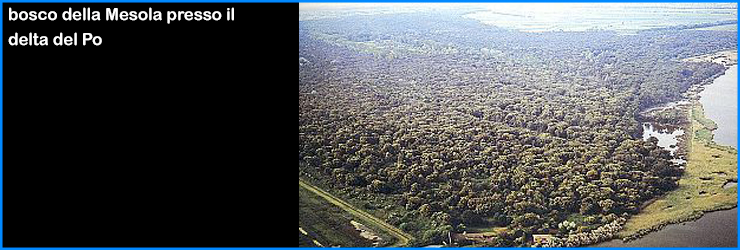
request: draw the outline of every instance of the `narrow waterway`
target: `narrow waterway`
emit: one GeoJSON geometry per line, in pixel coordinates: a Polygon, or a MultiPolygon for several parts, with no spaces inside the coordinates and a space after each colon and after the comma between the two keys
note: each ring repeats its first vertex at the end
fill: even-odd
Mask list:
{"type": "Polygon", "coordinates": [[[718,128],[714,132],[714,141],[722,145],[732,146],[737,148],[737,123],[738,119],[737,114],[737,64],[728,68],[723,75],[715,79],[713,84],[707,85],[704,90],[700,94],[700,101],[704,107],[706,117],[714,121],[718,124],[718,128]]]}
{"type": "MultiPolygon", "coordinates": [[[[708,212],[698,220],[684,223],[668,225],[661,230],[647,234],[641,238],[625,243],[618,239],[609,241],[594,245],[592,247],[737,247],[737,208],[729,210],[708,212]]],[[[706,116],[717,123],[718,127],[714,132],[714,140],[719,144],[732,146],[737,148],[737,64],[727,69],[724,75],[717,78],[700,93],[700,101],[704,108],[706,116]]],[[[659,140],[658,145],[675,153],[675,146],[677,142],[677,136],[683,134],[683,130],[656,129],[649,123],[644,123],[643,140],[653,136],[659,140]]],[[[726,184],[724,188],[732,188],[738,184],[731,182],[726,184]]]]}

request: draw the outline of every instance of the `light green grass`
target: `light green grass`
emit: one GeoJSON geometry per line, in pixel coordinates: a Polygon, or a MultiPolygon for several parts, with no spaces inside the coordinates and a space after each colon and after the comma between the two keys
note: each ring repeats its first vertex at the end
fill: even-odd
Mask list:
{"type": "Polygon", "coordinates": [[[717,129],[717,124],[712,120],[707,118],[704,114],[703,106],[701,105],[694,105],[693,104],[691,113],[692,119],[699,123],[700,123],[701,126],[694,130],[700,130],[702,129],[712,131],[716,129],[717,129]]]}
{"type": "Polygon", "coordinates": [[[499,234],[508,231],[507,227],[498,227],[494,226],[490,227],[480,227],[470,226],[465,230],[468,232],[486,233],[490,233],[499,234]]]}
{"type": "Polygon", "coordinates": [[[689,129],[700,133],[686,133],[691,137],[687,140],[688,160],[685,173],[679,182],[679,187],[665,195],[646,207],[638,214],[629,219],[623,229],[618,235],[620,238],[631,237],[660,228],[661,226],[699,218],[705,212],[732,208],[737,205],[737,187],[723,188],[724,184],[729,180],[737,180],[737,150],[731,147],[720,146],[711,141],[711,132],[706,126],[716,125],[705,117],[700,103],[695,101],[691,110],[693,120],[689,129]]]}

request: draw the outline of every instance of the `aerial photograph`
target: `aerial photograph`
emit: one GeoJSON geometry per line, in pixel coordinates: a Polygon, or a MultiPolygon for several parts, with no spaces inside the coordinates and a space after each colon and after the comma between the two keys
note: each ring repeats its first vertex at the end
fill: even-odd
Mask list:
{"type": "Polygon", "coordinates": [[[737,247],[737,94],[737,3],[683,3],[299,3],[299,247],[737,247]]]}

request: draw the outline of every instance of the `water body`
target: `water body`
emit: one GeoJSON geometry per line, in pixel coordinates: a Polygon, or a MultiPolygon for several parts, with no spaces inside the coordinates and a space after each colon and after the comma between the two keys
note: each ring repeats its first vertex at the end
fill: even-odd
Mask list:
{"type": "Polygon", "coordinates": [[[684,134],[684,130],[680,128],[660,128],[654,127],[652,123],[645,122],[647,123],[643,123],[643,139],[646,140],[651,137],[656,137],[658,140],[658,146],[670,151],[672,155],[677,151],[678,137],[684,134]]]}
{"type": "Polygon", "coordinates": [[[713,83],[705,86],[705,90],[700,93],[700,101],[704,107],[706,116],[717,123],[718,127],[714,132],[714,141],[722,145],[731,146],[737,148],[737,123],[738,119],[737,114],[737,64],[728,68],[723,75],[715,79],[713,83]]]}
{"type": "MultiPolygon", "coordinates": [[[[707,213],[698,220],[684,223],[668,225],[661,230],[649,234],[639,239],[625,243],[618,239],[609,241],[594,245],[594,247],[737,247],[737,208],[734,209],[707,213]]],[[[737,64],[726,70],[725,74],[717,78],[700,93],[700,101],[704,107],[705,115],[717,123],[718,129],[714,131],[714,141],[720,144],[732,146],[737,148],[737,64]]],[[[646,123],[644,127],[643,139],[653,136],[659,139],[658,145],[670,150],[670,145],[676,145],[676,131],[670,131],[663,129],[655,129],[652,124],[646,123]]],[[[737,185],[737,182],[728,182],[724,187],[729,188],[737,185]]]]}
{"type": "Polygon", "coordinates": [[[593,247],[733,247],[737,246],[737,208],[733,208],[735,209],[712,212],[706,214],[696,221],[668,225],[660,231],[653,232],[639,239],[625,243],[620,240],[613,240],[595,245],[593,247]]]}

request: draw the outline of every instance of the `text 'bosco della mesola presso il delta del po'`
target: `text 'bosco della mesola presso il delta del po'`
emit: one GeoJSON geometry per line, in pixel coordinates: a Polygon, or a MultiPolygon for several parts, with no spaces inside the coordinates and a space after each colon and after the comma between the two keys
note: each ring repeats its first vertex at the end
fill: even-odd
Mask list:
{"type": "MultiPolygon", "coordinates": [[[[166,20],[167,24],[180,21],[234,21],[235,17],[235,8],[226,8],[225,12],[219,11],[168,11],[164,14],[160,11],[151,9],[138,11],[120,10],[117,8],[106,8],[105,13],[105,21],[162,21],[166,20]]],[[[59,20],[68,21],[101,21],[101,12],[87,7],[80,10],[75,10],[71,8],[59,14],[55,11],[18,11],[8,8],[8,21],[12,22],[16,21],[55,21],[59,20]]],[[[76,46],[80,44],[83,46],[89,45],[100,46],[102,43],[102,37],[89,33],[82,33],[81,38],[79,40],[76,32],[71,35],[66,35],[60,32],[59,35],[52,37],[52,44],[58,46],[76,46]]],[[[49,46],[49,40],[47,36],[41,35],[34,32],[29,32],[28,35],[20,35],[16,32],[7,39],[9,45],[14,46],[49,46]]]]}

